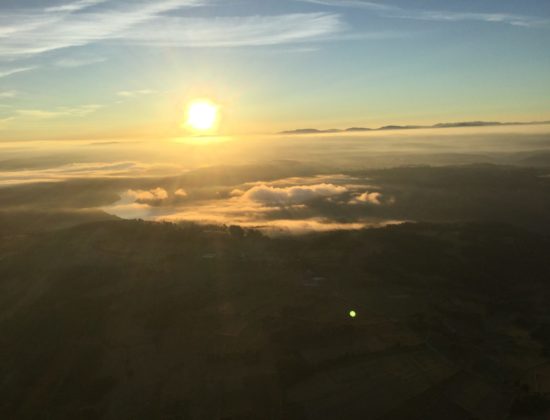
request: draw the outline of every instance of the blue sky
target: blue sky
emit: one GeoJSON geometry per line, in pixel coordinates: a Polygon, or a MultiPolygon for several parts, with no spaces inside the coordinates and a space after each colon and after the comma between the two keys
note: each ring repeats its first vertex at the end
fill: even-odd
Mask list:
{"type": "Polygon", "coordinates": [[[0,11],[0,139],[159,136],[178,136],[184,105],[195,97],[207,97],[221,104],[224,121],[221,129],[229,134],[274,132],[278,130],[313,126],[322,128],[393,123],[427,123],[478,119],[503,121],[550,119],[550,2],[543,0],[378,1],[344,0],[125,0],[65,0],[61,1],[3,0],[0,11]]]}

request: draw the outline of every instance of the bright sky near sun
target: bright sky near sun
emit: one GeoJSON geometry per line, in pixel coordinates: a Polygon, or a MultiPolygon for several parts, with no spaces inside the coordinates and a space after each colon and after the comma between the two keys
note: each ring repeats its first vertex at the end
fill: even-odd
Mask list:
{"type": "Polygon", "coordinates": [[[546,0],[387,0],[383,1],[337,0],[2,0],[0,7],[0,140],[159,137],[181,136],[187,131],[215,131],[221,134],[270,133],[288,129],[311,127],[322,128],[395,124],[419,124],[471,120],[550,120],[550,2],[546,0]],[[207,98],[212,107],[190,108],[199,98],[207,98]]]}
{"type": "Polygon", "coordinates": [[[187,113],[186,126],[191,130],[198,132],[206,132],[215,129],[218,117],[218,106],[206,100],[195,100],[190,103],[188,107],[187,113]]]}

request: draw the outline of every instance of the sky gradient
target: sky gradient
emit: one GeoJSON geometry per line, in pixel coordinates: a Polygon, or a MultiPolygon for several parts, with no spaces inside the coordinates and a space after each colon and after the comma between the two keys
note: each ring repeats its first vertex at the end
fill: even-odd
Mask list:
{"type": "Polygon", "coordinates": [[[396,124],[431,124],[440,122],[474,120],[524,121],[550,119],[550,2],[541,0],[386,1],[336,0],[138,0],[76,0],[72,1],[4,0],[0,8],[0,140],[147,138],[168,138],[186,135],[182,126],[186,104],[196,98],[208,98],[221,106],[220,134],[233,135],[271,133],[287,129],[310,127],[323,128],[396,124]]]}

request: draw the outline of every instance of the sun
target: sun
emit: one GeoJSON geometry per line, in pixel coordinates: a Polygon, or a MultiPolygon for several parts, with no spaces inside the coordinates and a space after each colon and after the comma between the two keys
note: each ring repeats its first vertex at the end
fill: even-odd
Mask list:
{"type": "Polygon", "coordinates": [[[218,120],[219,107],[210,101],[206,100],[195,100],[190,103],[187,110],[186,126],[194,131],[201,132],[211,131],[216,127],[218,120]]]}

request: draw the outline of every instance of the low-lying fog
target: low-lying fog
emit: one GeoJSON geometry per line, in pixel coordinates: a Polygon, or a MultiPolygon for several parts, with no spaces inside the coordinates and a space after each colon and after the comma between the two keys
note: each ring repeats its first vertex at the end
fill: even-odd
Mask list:
{"type": "Polygon", "coordinates": [[[462,129],[427,129],[364,134],[311,135],[176,139],[157,141],[110,141],[0,142],[0,217],[10,221],[32,213],[35,223],[40,223],[37,214],[48,214],[47,228],[56,226],[51,221],[52,214],[63,214],[60,220],[90,220],[113,217],[168,221],[188,221],[212,224],[236,224],[247,227],[256,227],[272,232],[302,232],[361,228],[405,221],[492,221],[521,224],[533,228],[550,225],[546,211],[550,203],[550,126],[462,129]]]}

